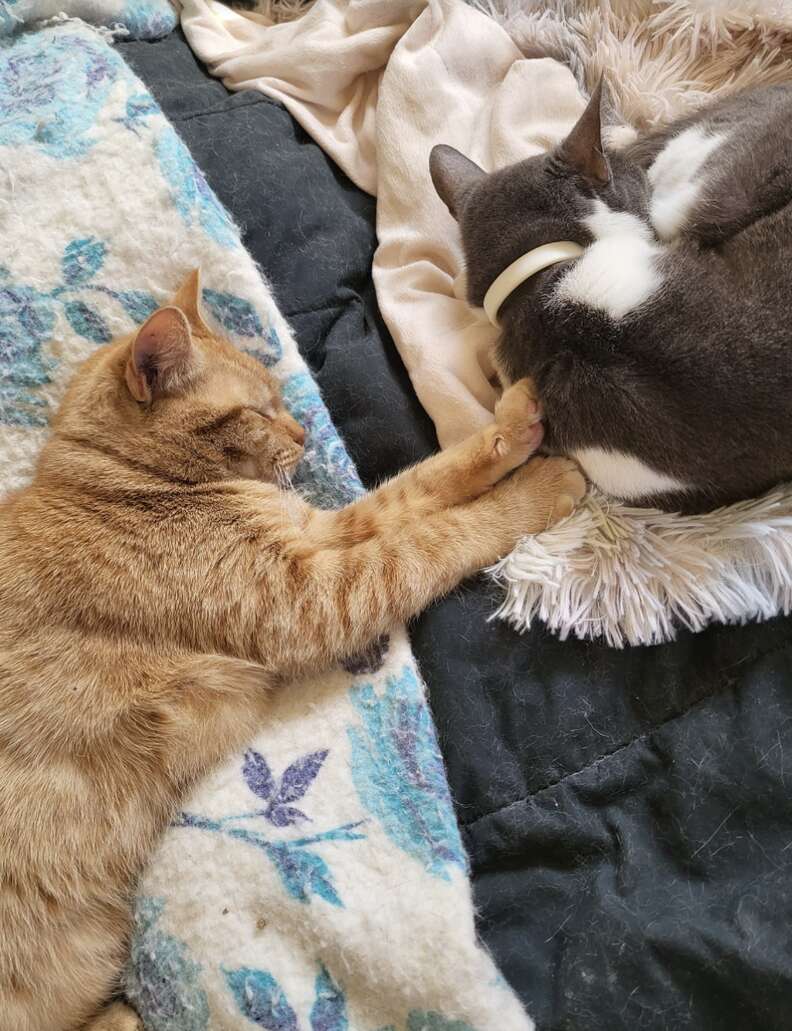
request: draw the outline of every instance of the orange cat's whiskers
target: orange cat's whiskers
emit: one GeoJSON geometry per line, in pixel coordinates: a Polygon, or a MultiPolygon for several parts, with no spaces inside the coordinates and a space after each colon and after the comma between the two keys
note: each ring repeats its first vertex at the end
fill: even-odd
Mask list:
{"type": "Polygon", "coordinates": [[[275,468],[276,478],[277,484],[282,491],[287,492],[291,490],[292,486],[292,480],[290,471],[278,464],[275,468]]]}

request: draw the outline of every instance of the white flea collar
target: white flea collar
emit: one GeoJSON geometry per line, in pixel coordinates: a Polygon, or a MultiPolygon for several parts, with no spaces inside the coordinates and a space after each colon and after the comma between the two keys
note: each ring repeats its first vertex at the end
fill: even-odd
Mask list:
{"type": "Polygon", "coordinates": [[[485,296],[483,306],[488,319],[494,326],[499,327],[497,315],[504,301],[523,283],[531,277],[548,266],[580,256],[584,249],[581,245],[570,241],[559,241],[536,247],[513,262],[498,276],[489,288],[485,296]]]}

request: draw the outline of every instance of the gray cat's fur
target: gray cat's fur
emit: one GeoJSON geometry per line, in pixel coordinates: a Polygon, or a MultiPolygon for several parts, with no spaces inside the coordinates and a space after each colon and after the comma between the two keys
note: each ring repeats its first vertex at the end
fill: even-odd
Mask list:
{"type": "Polygon", "coordinates": [[[660,250],[653,265],[663,284],[635,308],[619,318],[555,294],[574,262],[551,266],[519,287],[501,307],[496,363],[506,382],[528,376],[534,379],[544,410],[548,445],[569,454],[588,447],[624,453],[689,486],[633,498],[638,503],[693,512],[754,495],[792,476],[792,209],[792,86],[782,85],[748,91],[706,109],[620,152],[602,152],[599,87],[567,140],[553,154],[532,158],[488,175],[451,147],[434,147],[430,167],[436,189],[460,224],[467,266],[469,303],[479,307],[489,286],[512,261],[541,244],[565,239],[589,246],[594,238],[585,222],[599,197],[611,210],[631,213],[647,225],[660,250]],[[703,186],[682,227],[662,244],[649,220],[652,192],[648,171],[662,150],[685,130],[698,127],[705,139],[714,133],[729,134],[699,168],[703,186]]]}

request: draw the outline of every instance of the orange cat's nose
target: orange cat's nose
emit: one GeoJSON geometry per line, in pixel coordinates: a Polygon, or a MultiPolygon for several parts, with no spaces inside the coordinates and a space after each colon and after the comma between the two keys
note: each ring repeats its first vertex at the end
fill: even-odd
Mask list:
{"type": "Polygon", "coordinates": [[[300,445],[304,445],[306,433],[303,427],[292,417],[288,414],[284,413],[279,420],[286,431],[293,440],[300,445]]]}

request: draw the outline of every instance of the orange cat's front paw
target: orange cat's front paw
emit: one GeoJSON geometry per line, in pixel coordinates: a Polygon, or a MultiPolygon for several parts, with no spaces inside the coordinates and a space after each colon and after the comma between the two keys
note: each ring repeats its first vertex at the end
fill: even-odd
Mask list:
{"type": "Polygon", "coordinates": [[[499,456],[503,458],[508,456],[514,467],[522,463],[535,452],[541,443],[543,432],[541,423],[542,413],[533,382],[530,378],[522,378],[506,389],[495,407],[495,421],[499,431],[498,450],[499,456]]]}
{"type": "Polygon", "coordinates": [[[117,1001],[105,1010],[85,1027],[85,1031],[144,1031],[144,1024],[134,1011],[126,1005],[117,1001]]]}
{"type": "Polygon", "coordinates": [[[572,460],[554,458],[552,460],[553,471],[557,477],[557,488],[559,492],[556,498],[550,518],[551,525],[570,515],[575,509],[586,493],[587,487],[586,481],[578,466],[572,460]]]}
{"type": "Polygon", "coordinates": [[[586,492],[586,482],[575,463],[569,459],[537,457],[532,459],[495,488],[493,495],[499,503],[506,502],[502,510],[511,524],[509,534],[513,533],[512,544],[523,535],[541,532],[572,513],[586,492]]]}

